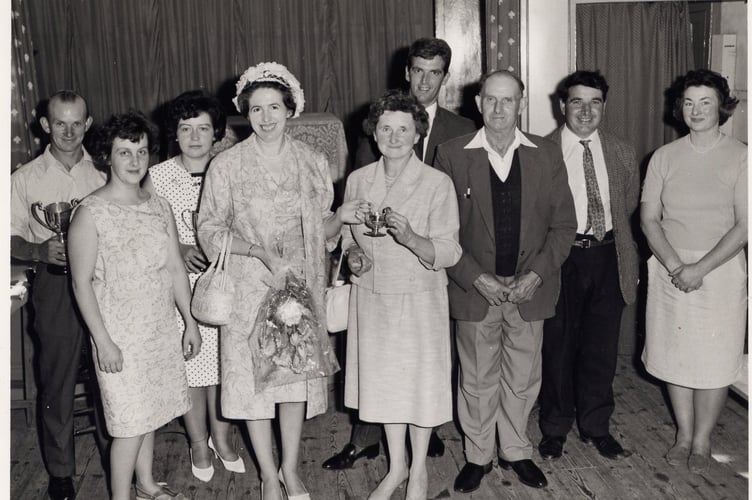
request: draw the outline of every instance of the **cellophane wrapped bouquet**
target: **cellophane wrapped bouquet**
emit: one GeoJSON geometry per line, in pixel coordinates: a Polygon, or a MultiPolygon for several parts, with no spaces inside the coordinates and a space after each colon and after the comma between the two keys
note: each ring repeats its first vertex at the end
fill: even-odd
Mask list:
{"type": "Polygon", "coordinates": [[[318,317],[311,293],[302,279],[289,270],[285,270],[275,277],[260,307],[249,341],[252,357],[256,390],[261,391],[268,388],[305,380],[329,376],[340,369],[322,322],[318,317]]]}

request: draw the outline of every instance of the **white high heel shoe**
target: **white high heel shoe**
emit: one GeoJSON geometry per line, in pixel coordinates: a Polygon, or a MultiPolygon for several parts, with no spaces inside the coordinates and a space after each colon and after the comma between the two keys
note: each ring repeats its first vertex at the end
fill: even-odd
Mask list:
{"type": "Polygon", "coordinates": [[[236,460],[232,461],[228,461],[221,457],[214,447],[211,437],[209,437],[208,442],[208,447],[213,451],[215,455],[222,463],[226,470],[237,473],[245,473],[246,471],[245,465],[243,459],[239,455],[236,460]]]}
{"type": "Polygon", "coordinates": [[[311,500],[310,494],[307,491],[304,493],[296,495],[290,495],[284,480],[283,472],[280,468],[278,472],[278,476],[280,483],[281,483],[285,493],[288,500],[311,500]]]}
{"type": "Polygon", "coordinates": [[[212,478],[214,474],[214,469],[213,464],[210,463],[209,467],[205,468],[200,468],[195,465],[193,460],[192,449],[189,448],[189,452],[191,463],[191,469],[193,476],[203,482],[209,482],[212,478]]]}

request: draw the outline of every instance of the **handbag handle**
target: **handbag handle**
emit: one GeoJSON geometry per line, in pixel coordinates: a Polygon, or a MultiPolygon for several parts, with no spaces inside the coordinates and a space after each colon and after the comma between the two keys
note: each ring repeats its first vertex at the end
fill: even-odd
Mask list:
{"type": "Polygon", "coordinates": [[[217,267],[222,273],[220,283],[220,289],[225,291],[225,282],[227,278],[227,270],[229,259],[229,255],[231,252],[231,248],[233,236],[231,231],[228,231],[224,236],[221,250],[217,260],[219,261],[217,267]]]}
{"type": "Polygon", "coordinates": [[[342,250],[337,264],[335,273],[333,275],[333,281],[332,285],[337,287],[336,282],[340,280],[339,279],[340,272],[342,263],[343,260],[345,255],[345,251],[343,250],[342,250]]]}

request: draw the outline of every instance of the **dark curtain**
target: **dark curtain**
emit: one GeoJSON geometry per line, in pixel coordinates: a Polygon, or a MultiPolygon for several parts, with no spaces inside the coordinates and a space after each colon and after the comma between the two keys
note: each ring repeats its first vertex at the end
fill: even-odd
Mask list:
{"type": "Polygon", "coordinates": [[[494,1],[490,0],[485,2],[485,34],[486,67],[488,71],[499,69],[504,69],[520,74],[520,23],[519,14],[520,0],[494,1]]]}
{"type": "Polygon", "coordinates": [[[651,3],[577,4],[576,16],[577,50],[577,69],[600,70],[610,85],[603,126],[632,143],[640,160],[664,144],[679,136],[666,118],[666,102],[664,93],[675,79],[693,67],[693,60],[688,6],[686,2],[657,2],[651,3]]]}
{"type": "Polygon", "coordinates": [[[11,140],[10,150],[11,158],[11,172],[32,159],[39,142],[33,135],[32,130],[36,117],[35,110],[38,98],[37,87],[37,79],[32,56],[33,52],[32,39],[28,22],[29,18],[27,4],[21,0],[12,0],[11,34],[12,38],[11,61],[11,108],[10,112],[11,140]]]}
{"type": "Polygon", "coordinates": [[[396,53],[420,36],[432,36],[434,32],[433,0],[238,0],[28,0],[35,45],[35,62],[39,76],[39,91],[41,98],[63,87],[76,89],[88,99],[95,121],[101,121],[112,113],[134,108],[150,113],[183,91],[201,87],[219,95],[229,112],[236,112],[230,103],[236,79],[248,66],[264,61],[275,61],[286,65],[302,82],[306,98],[306,111],[331,112],[344,121],[348,134],[352,135],[356,112],[396,82],[391,68],[396,53]]]}

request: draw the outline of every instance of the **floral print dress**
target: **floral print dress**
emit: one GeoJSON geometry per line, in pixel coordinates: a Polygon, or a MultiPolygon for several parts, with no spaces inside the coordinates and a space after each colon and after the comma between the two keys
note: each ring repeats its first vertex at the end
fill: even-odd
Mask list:
{"type": "Polygon", "coordinates": [[[132,437],[148,433],[184,414],[190,408],[181,338],[175,335],[177,327],[174,310],[173,278],[166,266],[170,241],[167,230],[171,213],[169,203],[156,195],[139,205],[122,205],[91,194],[80,203],[92,213],[98,235],[97,254],[92,285],[107,332],[123,354],[123,370],[117,373],[106,373],[98,370],[96,346],[93,347],[97,378],[99,383],[107,429],[113,437],[132,437]]]}

